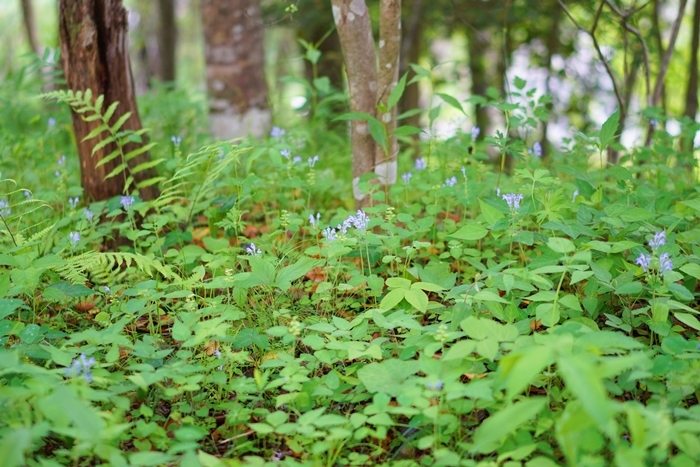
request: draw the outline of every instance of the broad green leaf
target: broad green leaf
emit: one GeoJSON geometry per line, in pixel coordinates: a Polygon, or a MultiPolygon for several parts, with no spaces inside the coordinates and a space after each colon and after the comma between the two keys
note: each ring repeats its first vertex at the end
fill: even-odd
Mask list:
{"type": "Polygon", "coordinates": [[[368,123],[370,134],[376,143],[377,142],[384,150],[386,153],[387,147],[387,143],[386,138],[387,138],[385,126],[382,123],[375,119],[369,119],[368,123]]]}
{"type": "Polygon", "coordinates": [[[403,278],[395,277],[391,277],[386,279],[385,283],[386,283],[387,287],[394,288],[399,288],[408,290],[411,286],[411,281],[407,279],[403,278]]]}
{"type": "Polygon", "coordinates": [[[284,267],[277,272],[275,283],[281,290],[286,291],[290,289],[292,282],[302,277],[306,274],[318,264],[318,261],[307,256],[303,256],[296,262],[284,267]]]}
{"type": "Polygon", "coordinates": [[[404,298],[415,308],[420,311],[426,313],[429,300],[428,297],[424,291],[419,289],[412,289],[405,292],[404,298]]]}
{"type": "Polygon", "coordinates": [[[620,115],[619,109],[616,110],[603,124],[600,132],[599,143],[600,144],[599,148],[601,151],[607,147],[614,140],[618,127],[620,115]]]}
{"type": "Polygon", "coordinates": [[[444,287],[434,283],[430,282],[418,282],[411,284],[410,289],[418,289],[426,291],[437,292],[444,290],[444,287]]]}
{"type": "Polygon", "coordinates": [[[461,340],[452,345],[447,352],[442,358],[443,361],[456,360],[464,360],[468,358],[474,350],[476,346],[476,342],[472,340],[461,340]]]}
{"type": "Polygon", "coordinates": [[[573,252],[576,248],[574,243],[570,240],[565,238],[555,237],[550,237],[547,242],[548,247],[552,249],[555,253],[565,254],[573,252]]]}
{"type": "Polygon", "coordinates": [[[700,321],[694,316],[690,314],[686,313],[678,312],[674,312],[674,317],[686,325],[696,330],[700,330],[700,321]]]}
{"type": "Polygon", "coordinates": [[[592,359],[593,357],[587,354],[573,354],[558,358],[557,365],[558,374],[561,374],[568,390],[572,392],[582,404],[585,410],[597,424],[600,431],[610,434],[609,426],[615,412],[611,402],[608,397],[598,370],[592,359]]]}
{"type": "Polygon", "coordinates": [[[21,300],[17,299],[0,299],[0,320],[11,314],[25,303],[21,300]]]}
{"type": "Polygon", "coordinates": [[[173,324],[172,331],[172,338],[177,341],[183,341],[188,340],[192,333],[190,329],[182,323],[179,319],[175,319],[173,324]]]}
{"type": "Polygon", "coordinates": [[[485,202],[480,198],[479,201],[481,212],[488,225],[492,225],[506,216],[496,208],[485,202]]]}
{"type": "Polygon", "coordinates": [[[547,399],[542,397],[532,397],[505,407],[484,420],[474,433],[472,451],[482,453],[490,453],[494,451],[502,445],[502,441],[519,427],[525,423],[534,419],[540,411],[544,409],[547,403],[547,399]]]}
{"type": "Polygon", "coordinates": [[[640,294],[643,290],[643,284],[637,281],[634,281],[623,284],[615,290],[615,293],[619,295],[636,295],[640,294]]]}
{"type": "Polygon", "coordinates": [[[681,271],[697,279],[700,279],[700,265],[699,265],[695,263],[687,263],[679,268],[680,270],[681,271]]]}
{"type": "Polygon", "coordinates": [[[494,361],[498,353],[499,347],[499,342],[492,338],[487,338],[477,342],[475,348],[477,353],[490,361],[494,361]]]}
{"type": "Polygon", "coordinates": [[[394,135],[401,136],[408,136],[417,134],[421,134],[425,131],[415,126],[404,125],[396,128],[393,132],[394,135]]]}
{"type": "Polygon", "coordinates": [[[494,302],[506,304],[510,303],[509,301],[502,298],[497,294],[489,290],[481,290],[473,296],[475,300],[486,302],[494,302]]]}
{"type": "Polygon", "coordinates": [[[554,353],[551,347],[543,345],[537,345],[526,348],[519,352],[509,354],[501,359],[499,367],[499,372],[502,378],[505,379],[506,393],[509,399],[511,399],[525,390],[542,370],[554,362],[554,353]]]}
{"type": "Polygon", "coordinates": [[[407,291],[401,288],[397,288],[390,291],[382,300],[380,304],[380,308],[384,310],[390,310],[397,306],[404,298],[407,291]]]}
{"type": "Polygon", "coordinates": [[[448,238],[452,238],[464,241],[475,241],[484,238],[488,232],[488,230],[480,224],[474,221],[467,221],[464,226],[459,229],[455,232],[449,235],[448,234],[448,238]]]}
{"type": "Polygon", "coordinates": [[[381,362],[374,362],[366,365],[358,370],[357,375],[359,379],[369,393],[383,393],[395,396],[399,395],[401,387],[407,378],[420,370],[420,363],[415,360],[410,360],[406,361],[395,359],[388,359],[381,362]]]}
{"type": "Polygon", "coordinates": [[[593,271],[573,271],[571,275],[570,285],[571,284],[572,285],[581,281],[582,280],[584,280],[593,275],[593,271]]]}

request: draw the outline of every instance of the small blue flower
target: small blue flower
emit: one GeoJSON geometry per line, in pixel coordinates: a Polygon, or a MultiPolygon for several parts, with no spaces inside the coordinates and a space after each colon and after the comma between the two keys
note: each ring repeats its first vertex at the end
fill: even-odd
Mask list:
{"type": "Polygon", "coordinates": [[[453,177],[446,179],[445,183],[441,186],[446,187],[454,187],[455,184],[456,186],[457,180],[455,176],[453,176],[453,177]]]}
{"type": "Polygon", "coordinates": [[[4,200],[0,199],[0,216],[4,217],[8,217],[11,213],[10,203],[4,200]]]}
{"type": "Polygon", "coordinates": [[[415,169],[421,171],[419,170],[423,170],[427,168],[427,162],[424,157],[423,159],[422,157],[415,160],[415,169]]]}
{"type": "Polygon", "coordinates": [[[285,130],[279,127],[275,126],[274,125],[269,135],[273,138],[277,140],[281,139],[285,134],[286,132],[285,130]]]}
{"type": "Polygon", "coordinates": [[[106,294],[111,294],[111,288],[105,285],[105,286],[102,287],[103,292],[106,294]]]}
{"type": "Polygon", "coordinates": [[[462,166],[461,169],[461,171],[465,180],[467,179],[467,175],[465,166],[462,166]]]}
{"type": "Polygon", "coordinates": [[[532,149],[528,151],[531,154],[538,158],[542,156],[542,147],[540,142],[539,141],[534,143],[532,149]]]}
{"type": "Polygon", "coordinates": [[[315,155],[312,159],[311,156],[308,160],[308,163],[311,168],[312,168],[316,165],[314,164],[320,160],[320,159],[318,155],[315,155]]]}
{"type": "Polygon", "coordinates": [[[443,382],[440,380],[438,380],[434,382],[428,381],[424,384],[428,390],[434,391],[438,391],[442,390],[443,386],[443,382]]]}
{"type": "Polygon", "coordinates": [[[91,211],[87,208],[85,208],[83,212],[83,213],[86,218],[88,222],[92,222],[94,215],[92,211],[91,211]]]}
{"type": "Polygon", "coordinates": [[[219,349],[217,349],[214,351],[214,355],[218,358],[221,358],[221,354],[222,355],[219,349]]]}
{"type": "Polygon", "coordinates": [[[82,375],[89,384],[93,381],[93,377],[90,371],[91,367],[95,365],[96,363],[95,359],[92,357],[88,359],[83,352],[79,358],[73,360],[71,366],[66,368],[66,377],[77,377],[82,375]]]}
{"type": "Polygon", "coordinates": [[[328,227],[322,231],[322,235],[329,241],[332,241],[337,239],[336,232],[332,227],[328,227]]]}
{"type": "Polygon", "coordinates": [[[180,145],[182,140],[180,136],[171,136],[171,141],[177,149],[180,145]]]}
{"type": "Polygon", "coordinates": [[[312,227],[316,228],[318,223],[320,220],[320,213],[317,213],[315,217],[313,216],[315,215],[311,214],[309,216],[309,221],[312,226],[312,227]]]}
{"type": "Polygon", "coordinates": [[[254,243],[252,243],[243,249],[250,255],[253,256],[258,256],[262,255],[262,253],[261,249],[257,248],[256,247],[254,243]]]}
{"type": "Polygon", "coordinates": [[[300,156],[294,156],[292,160],[292,164],[296,164],[302,162],[302,157],[300,156]]]}
{"type": "Polygon", "coordinates": [[[24,193],[25,198],[30,199],[32,198],[32,195],[30,191],[28,190],[23,190],[23,195],[24,193]]]}
{"type": "Polygon", "coordinates": [[[658,125],[658,121],[655,119],[650,119],[650,122],[649,122],[652,127],[656,127],[658,125]]]}
{"type": "Polygon", "coordinates": [[[476,141],[476,140],[480,134],[481,129],[477,126],[473,126],[471,131],[472,141],[476,141]]]}
{"type": "Polygon", "coordinates": [[[352,216],[349,218],[356,229],[357,229],[363,232],[367,229],[370,220],[366,213],[362,210],[358,210],[356,216],[352,216]]]}
{"type": "Polygon", "coordinates": [[[672,262],[668,253],[663,253],[659,258],[659,271],[662,275],[669,271],[673,270],[673,266],[672,262]]]}
{"type": "Polygon", "coordinates": [[[405,184],[409,184],[411,180],[412,176],[412,173],[410,172],[406,173],[405,172],[402,176],[402,179],[404,183],[405,184]]]}
{"type": "Polygon", "coordinates": [[[280,151],[280,155],[281,155],[287,159],[291,158],[290,157],[290,150],[285,148],[286,149],[284,149],[280,151]]]}
{"type": "Polygon", "coordinates": [[[80,236],[79,232],[73,232],[73,231],[69,233],[69,239],[72,244],[72,247],[75,248],[80,240],[80,236]]]}
{"type": "Polygon", "coordinates": [[[502,199],[506,201],[511,211],[517,211],[523,198],[523,194],[517,194],[511,193],[509,194],[503,194],[502,199]]]}
{"type": "Polygon", "coordinates": [[[573,193],[572,198],[572,202],[576,202],[575,201],[577,197],[578,195],[579,197],[579,191],[577,188],[573,193]]]}
{"type": "Polygon", "coordinates": [[[64,166],[66,162],[66,158],[65,154],[59,158],[58,163],[59,166],[64,166]]]}
{"type": "Polygon", "coordinates": [[[49,117],[48,122],[48,126],[49,130],[53,129],[55,127],[56,123],[56,119],[52,117],[49,117]]]}
{"type": "Polygon", "coordinates": [[[649,269],[649,265],[651,261],[651,257],[647,254],[643,253],[639,255],[635,261],[635,263],[641,267],[647,273],[649,269]]]}
{"type": "Polygon", "coordinates": [[[57,170],[56,172],[55,170],[55,175],[56,177],[60,177],[61,174],[59,170],[57,170]]]}
{"type": "Polygon", "coordinates": [[[657,232],[654,236],[654,238],[650,240],[648,244],[653,249],[651,250],[655,251],[661,246],[665,245],[666,241],[666,232],[664,231],[660,231],[662,232],[657,232]]]}
{"type": "Polygon", "coordinates": [[[76,198],[69,198],[69,202],[68,200],[69,205],[72,210],[75,210],[79,202],[79,197],[74,197],[76,198]]]}
{"type": "Polygon", "coordinates": [[[124,210],[129,211],[135,200],[136,199],[132,196],[121,196],[120,203],[124,209],[124,210]]]}

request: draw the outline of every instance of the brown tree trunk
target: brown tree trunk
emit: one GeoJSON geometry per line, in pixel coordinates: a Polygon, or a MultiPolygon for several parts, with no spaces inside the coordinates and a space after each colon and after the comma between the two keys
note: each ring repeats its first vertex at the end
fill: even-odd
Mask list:
{"type": "MultiPolygon", "coordinates": [[[[121,129],[136,131],[142,129],[136,103],[127,47],[127,16],[120,0],[59,0],[59,29],[64,71],[69,90],[78,91],[91,90],[94,97],[104,95],[103,111],[112,103],[120,102],[109,123],[114,123],[127,112],[132,112],[121,129]]],[[[104,200],[124,193],[126,177],[132,174],[141,198],[147,200],[156,198],[159,192],[156,186],[142,187],[145,181],[156,177],[155,169],[151,169],[104,179],[120,162],[118,159],[96,168],[98,162],[117,148],[115,144],[109,144],[92,154],[94,146],[107,136],[106,132],[86,141],[82,141],[89,133],[100,125],[98,121],[87,122],[79,114],[72,112],[73,124],[80,160],[82,185],[87,197],[93,200],[104,200]]],[[[148,152],[129,160],[130,169],[149,160],[148,152]]],[[[140,147],[147,142],[125,144],[123,151],[127,153],[140,147]]]]}
{"type": "Polygon", "coordinates": [[[694,9],[693,26],[690,49],[691,53],[691,57],[687,88],[686,90],[684,115],[695,121],[698,110],[698,87],[699,83],[698,76],[699,75],[698,50],[700,46],[700,0],[696,0],[694,9]]]}
{"type": "MultiPolygon", "coordinates": [[[[402,42],[399,76],[403,76],[404,73],[408,72],[407,79],[407,83],[411,81],[416,75],[409,64],[418,64],[422,50],[423,36],[423,0],[413,0],[410,10],[410,16],[408,21],[408,25],[404,28],[405,33],[402,42]]],[[[420,90],[418,82],[415,82],[406,86],[399,105],[401,112],[419,108],[420,104],[420,90]]],[[[420,142],[419,135],[417,134],[411,136],[413,149],[413,159],[421,158],[420,149],[420,142]]],[[[405,119],[404,124],[409,126],[420,127],[420,114],[415,114],[405,119]]]]}
{"type": "Polygon", "coordinates": [[[176,35],[177,31],[175,21],[175,0],[158,0],[159,20],[160,18],[158,33],[158,45],[161,62],[159,73],[159,78],[165,82],[171,82],[175,80],[176,76],[175,62],[176,46],[176,35]]]}
{"type": "MultiPolygon", "coordinates": [[[[378,118],[385,128],[387,135],[391,135],[396,127],[395,109],[386,109],[387,101],[397,81],[401,43],[401,0],[380,0],[380,29],[379,60],[378,64],[372,32],[370,14],[364,0],[332,0],[333,15],[342,47],[348,82],[351,111],[356,112],[363,112],[378,118]],[[377,104],[384,108],[377,116],[377,104]]],[[[396,178],[396,155],[398,147],[394,138],[387,138],[387,152],[377,146],[370,133],[368,121],[360,119],[351,121],[352,162],[353,168],[353,193],[356,205],[361,208],[372,202],[359,188],[360,177],[373,172],[379,176],[379,181],[385,184],[393,184],[396,178]]]]}
{"type": "Polygon", "coordinates": [[[21,4],[26,34],[32,50],[35,54],[41,56],[41,48],[36,27],[34,11],[32,0],[21,0],[21,4]]]}
{"type": "Polygon", "coordinates": [[[207,85],[210,101],[210,119],[212,135],[219,138],[228,139],[245,136],[249,134],[258,137],[268,133],[271,121],[271,113],[268,103],[268,95],[264,72],[263,26],[259,0],[202,0],[201,4],[204,30],[207,85]]]}

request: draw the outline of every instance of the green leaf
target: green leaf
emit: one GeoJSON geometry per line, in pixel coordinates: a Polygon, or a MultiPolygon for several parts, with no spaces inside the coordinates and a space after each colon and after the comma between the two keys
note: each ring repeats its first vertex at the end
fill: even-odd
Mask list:
{"type": "Polygon", "coordinates": [[[392,91],[388,99],[387,104],[388,110],[392,109],[397,104],[404,92],[408,73],[406,72],[400,79],[397,84],[392,91]]]}
{"type": "Polygon", "coordinates": [[[403,278],[395,277],[391,277],[386,279],[385,283],[386,283],[387,287],[392,288],[401,288],[407,290],[411,288],[411,281],[407,279],[403,278]]]}
{"type": "Polygon", "coordinates": [[[516,76],[514,80],[514,84],[515,86],[518,90],[522,90],[525,88],[526,84],[526,80],[523,79],[517,76],[516,76]]]}
{"type": "Polygon", "coordinates": [[[592,360],[592,356],[585,354],[573,354],[559,359],[557,363],[558,372],[562,375],[567,388],[579,399],[585,410],[597,424],[599,430],[610,435],[609,426],[615,412],[605,390],[599,370],[592,360]]]}
{"type": "Polygon", "coordinates": [[[476,221],[467,221],[464,226],[452,234],[448,235],[448,238],[452,238],[464,241],[475,241],[484,238],[488,232],[488,230],[476,221]]]}
{"type": "Polygon", "coordinates": [[[637,281],[633,281],[624,284],[619,287],[614,292],[619,295],[636,295],[640,294],[643,290],[643,284],[637,281]]]}
{"type": "Polygon", "coordinates": [[[359,379],[369,393],[383,393],[395,396],[399,395],[401,387],[407,378],[420,370],[420,363],[415,360],[410,360],[406,361],[395,359],[389,359],[378,363],[374,362],[364,366],[358,370],[357,375],[359,379]]]}
{"type": "Polygon", "coordinates": [[[111,128],[112,133],[116,133],[119,132],[122,126],[130,117],[132,113],[130,112],[131,111],[127,112],[119,118],[111,128]]]}
{"type": "Polygon", "coordinates": [[[4,467],[19,467],[27,465],[25,461],[25,451],[29,451],[32,444],[32,429],[16,427],[11,430],[6,431],[0,441],[0,458],[4,467]]]}
{"type": "Polygon", "coordinates": [[[296,262],[284,267],[278,271],[275,283],[281,290],[286,291],[290,289],[292,282],[302,277],[317,265],[318,261],[307,256],[303,256],[296,262]]]}
{"type": "Polygon", "coordinates": [[[452,107],[458,110],[463,114],[465,114],[465,112],[463,108],[459,102],[453,97],[447,94],[441,93],[436,93],[436,95],[440,97],[443,101],[452,107]]]}
{"type": "Polygon", "coordinates": [[[576,248],[574,243],[570,240],[565,238],[555,237],[550,237],[547,242],[548,247],[552,249],[555,253],[565,254],[573,252],[576,248]]]}
{"type": "Polygon", "coordinates": [[[175,319],[173,324],[172,331],[172,338],[177,341],[186,341],[192,334],[191,330],[178,319],[175,319]]]}
{"type": "Polygon", "coordinates": [[[456,360],[465,360],[471,355],[474,350],[476,346],[476,342],[472,340],[461,340],[452,345],[447,352],[442,358],[443,361],[456,360]]]}
{"type": "Polygon", "coordinates": [[[384,310],[390,310],[397,306],[404,298],[407,291],[404,289],[398,288],[390,291],[382,300],[380,304],[380,308],[384,310]]]}
{"type": "Polygon", "coordinates": [[[82,142],[84,142],[96,137],[97,136],[104,131],[105,131],[109,128],[106,124],[102,124],[92,130],[87,136],[83,138],[82,142]]]}
{"type": "Polygon", "coordinates": [[[0,320],[11,314],[18,308],[20,307],[25,303],[21,300],[15,299],[0,299],[0,320]]]}
{"type": "Polygon", "coordinates": [[[678,312],[674,312],[674,317],[686,325],[696,330],[700,330],[700,321],[694,316],[690,314],[686,313],[678,312]]]}
{"type": "Polygon", "coordinates": [[[499,374],[505,379],[506,393],[509,399],[511,399],[524,391],[541,372],[545,368],[554,362],[554,353],[551,347],[544,345],[538,345],[526,348],[516,353],[512,353],[502,358],[499,367],[499,374]]]}
{"type": "Polygon", "coordinates": [[[385,153],[387,149],[386,146],[387,142],[386,141],[386,131],[385,127],[382,123],[375,119],[369,119],[368,122],[370,133],[375,142],[376,142],[384,149],[385,153]]]}
{"type": "Polygon", "coordinates": [[[104,120],[105,121],[109,122],[111,118],[119,104],[118,100],[117,102],[113,102],[108,108],[104,114],[103,116],[104,120]]]}
{"type": "Polygon", "coordinates": [[[679,268],[680,270],[688,275],[693,277],[697,279],[700,279],[700,265],[699,265],[695,263],[687,263],[679,268]]]}
{"type": "Polygon", "coordinates": [[[408,136],[417,134],[421,134],[425,131],[417,127],[413,126],[404,125],[397,128],[393,131],[393,134],[399,136],[408,136]]]}
{"type": "Polygon", "coordinates": [[[414,307],[418,310],[424,313],[426,312],[429,300],[428,297],[424,291],[419,289],[412,289],[405,292],[404,298],[414,307]]]}
{"type": "Polygon", "coordinates": [[[482,214],[488,225],[492,225],[505,217],[503,213],[496,208],[486,203],[479,197],[479,202],[482,214]]]}
{"type": "Polygon", "coordinates": [[[376,118],[368,113],[362,112],[346,112],[333,119],[333,121],[341,121],[364,120],[371,120],[376,118]]]}
{"type": "Polygon", "coordinates": [[[600,133],[599,140],[599,149],[602,151],[614,140],[618,127],[620,115],[619,108],[603,123],[600,133]]]}
{"type": "Polygon", "coordinates": [[[532,397],[508,406],[494,413],[483,421],[476,430],[474,434],[472,451],[482,453],[490,453],[495,451],[498,447],[502,446],[502,441],[511,433],[515,431],[518,427],[535,418],[539,412],[543,410],[547,403],[547,399],[542,397],[532,397]]]}

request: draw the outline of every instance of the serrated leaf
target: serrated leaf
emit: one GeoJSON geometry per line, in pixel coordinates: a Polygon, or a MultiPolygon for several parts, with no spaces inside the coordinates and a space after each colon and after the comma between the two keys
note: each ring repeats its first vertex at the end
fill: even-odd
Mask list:
{"type": "Polygon", "coordinates": [[[103,178],[106,180],[120,174],[121,173],[127,168],[127,164],[123,163],[121,164],[120,164],[116,167],[108,174],[103,178]]]}
{"type": "Polygon", "coordinates": [[[82,142],[84,142],[94,138],[104,131],[106,131],[108,128],[106,124],[102,124],[92,130],[89,134],[82,139],[82,142]]]}
{"type": "Polygon", "coordinates": [[[132,113],[131,112],[127,112],[119,118],[111,128],[111,131],[114,133],[118,132],[124,124],[130,117],[132,113]]]}
{"type": "Polygon", "coordinates": [[[113,102],[108,108],[104,114],[103,116],[105,121],[109,122],[111,118],[119,104],[118,100],[117,102],[113,102]]]}

